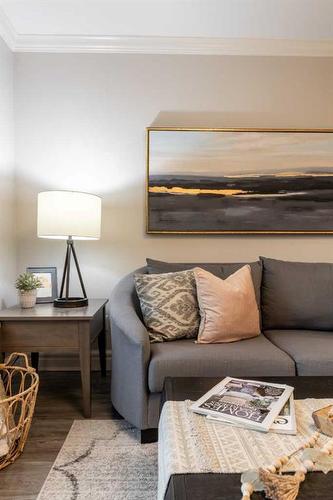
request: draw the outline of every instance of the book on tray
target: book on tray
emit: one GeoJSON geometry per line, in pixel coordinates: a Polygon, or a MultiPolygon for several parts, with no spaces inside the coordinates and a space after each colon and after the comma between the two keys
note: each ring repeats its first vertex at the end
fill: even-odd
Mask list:
{"type": "Polygon", "coordinates": [[[269,431],[290,434],[296,434],[296,424],[293,393],[293,387],[286,385],[267,382],[226,377],[197,401],[191,405],[191,410],[195,412],[206,416],[215,421],[236,426],[265,432],[269,431]]]}

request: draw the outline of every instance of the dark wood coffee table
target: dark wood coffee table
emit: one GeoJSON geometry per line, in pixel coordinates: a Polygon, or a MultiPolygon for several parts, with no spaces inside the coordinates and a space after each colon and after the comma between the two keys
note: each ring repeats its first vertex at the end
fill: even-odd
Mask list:
{"type": "MultiPolygon", "coordinates": [[[[164,500],[239,500],[241,496],[240,487],[240,474],[212,474],[185,474],[173,475],[170,479],[164,500]]],[[[166,378],[162,399],[162,404],[167,400],[181,401],[188,399],[195,400],[199,398],[224,377],[218,378],[166,378]]],[[[262,380],[292,385],[295,389],[295,399],[303,399],[308,397],[323,398],[333,398],[333,377],[252,377],[258,380],[262,380]]],[[[333,497],[333,472],[326,474],[315,472],[307,474],[306,480],[301,486],[298,500],[328,499],[333,497]]],[[[262,500],[265,496],[256,493],[251,496],[253,500],[262,500]]]]}

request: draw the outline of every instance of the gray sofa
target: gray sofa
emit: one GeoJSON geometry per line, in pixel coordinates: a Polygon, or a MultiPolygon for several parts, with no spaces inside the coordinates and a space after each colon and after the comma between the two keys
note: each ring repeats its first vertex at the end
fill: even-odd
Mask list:
{"type": "MultiPolygon", "coordinates": [[[[111,397],[114,408],[127,420],[141,430],[142,441],[153,439],[158,424],[160,401],[164,380],[167,376],[211,376],[222,377],[227,375],[244,377],[267,376],[316,375],[333,375],[333,264],[299,263],[280,261],[261,257],[258,262],[250,263],[257,299],[261,312],[262,334],[257,337],[232,343],[199,345],[188,339],[151,344],[143,322],[139,302],[134,288],[133,273],[123,278],[115,288],[111,299],[112,365],[111,397]]],[[[139,273],[151,273],[168,272],[191,268],[197,264],[224,279],[244,264],[205,264],[201,263],[171,264],[147,259],[148,265],[135,271],[139,273]]]]}

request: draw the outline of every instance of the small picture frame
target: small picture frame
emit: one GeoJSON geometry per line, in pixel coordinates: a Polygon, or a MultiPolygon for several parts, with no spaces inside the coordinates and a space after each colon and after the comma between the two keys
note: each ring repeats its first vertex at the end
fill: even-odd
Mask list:
{"type": "Polygon", "coordinates": [[[34,274],[37,278],[41,280],[43,284],[43,287],[37,290],[37,303],[50,303],[54,301],[58,295],[57,278],[57,267],[27,267],[27,272],[34,274]]]}

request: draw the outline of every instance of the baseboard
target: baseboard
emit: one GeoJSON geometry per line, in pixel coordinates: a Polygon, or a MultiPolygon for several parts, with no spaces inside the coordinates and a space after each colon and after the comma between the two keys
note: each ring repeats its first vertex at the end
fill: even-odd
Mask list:
{"type": "MultiPolygon", "coordinates": [[[[39,363],[39,371],[80,371],[79,354],[73,353],[61,353],[57,354],[41,353],[39,363]]],[[[91,356],[91,365],[93,371],[100,371],[99,358],[99,354],[97,349],[92,351],[91,356]]],[[[110,370],[111,366],[111,351],[107,349],[106,358],[107,370],[110,370]]]]}

